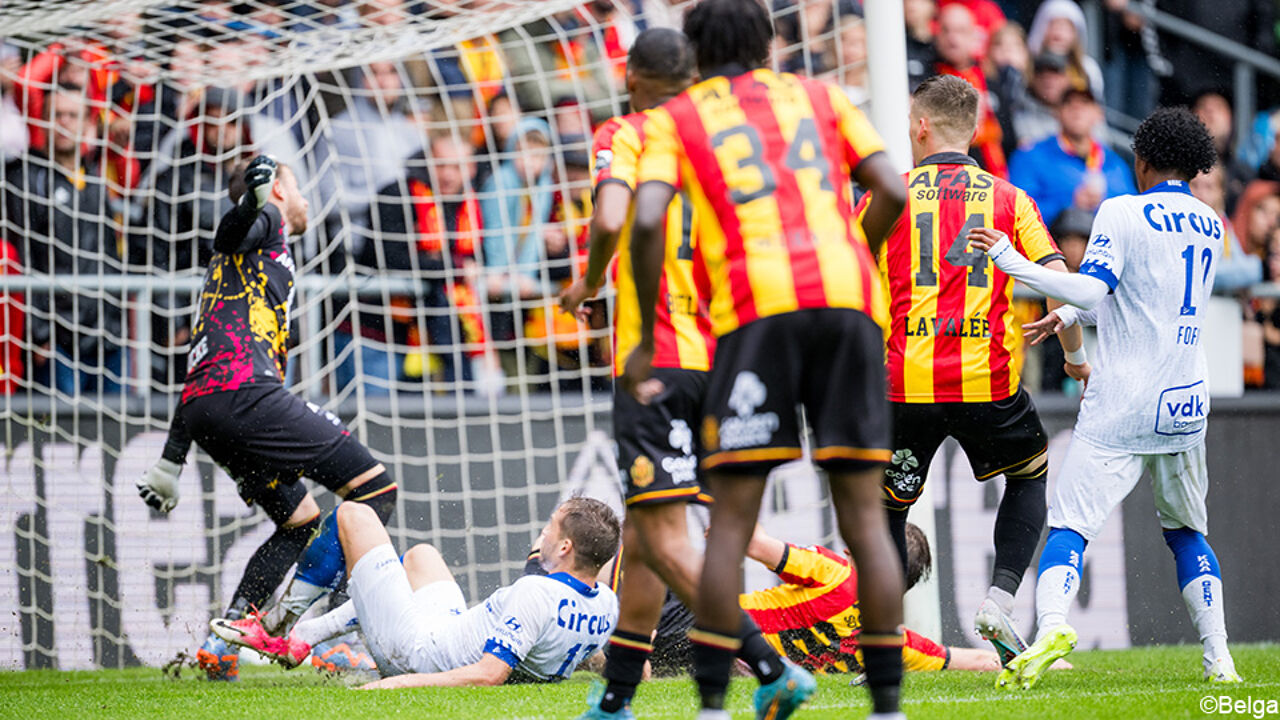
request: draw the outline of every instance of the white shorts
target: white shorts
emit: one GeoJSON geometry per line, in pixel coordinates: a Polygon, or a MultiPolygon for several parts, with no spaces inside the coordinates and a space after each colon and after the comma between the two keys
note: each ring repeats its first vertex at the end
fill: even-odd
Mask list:
{"type": "Polygon", "coordinates": [[[348,590],[361,625],[361,632],[381,675],[440,672],[449,668],[439,667],[433,634],[440,623],[466,611],[465,599],[457,582],[441,581],[426,585],[413,592],[406,573],[392,545],[386,544],[374,548],[361,557],[352,569],[348,590]]]}
{"type": "Polygon", "coordinates": [[[1052,528],[1072,529],[1091,542],[1096,538],[1111,513],[1135,487],[1145,470],[1151,473],[1157,515],[1163,529],[1187,527],[1207,535],[1207,514],[1205,502],[1208,482],[1203,441],[1190,450],[1172,454],[1138,455],[1099,448],[1074,435],[1057,478],[1048,512],[1047,524],[1052,528]]]}

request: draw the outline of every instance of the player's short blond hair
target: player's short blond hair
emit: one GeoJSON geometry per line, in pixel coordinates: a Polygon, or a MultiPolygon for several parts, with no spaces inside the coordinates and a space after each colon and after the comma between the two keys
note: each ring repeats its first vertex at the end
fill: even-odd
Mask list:
{"type": "Polygon", "coordinates": [[[928,118],[934,131],[947,140],[958,143],[969,143],[977,130],[979,97],[976,89],[964,79],[953,75],[937,75],[927,79],[912,93],[912,108],[915,116],[928,118]]]}

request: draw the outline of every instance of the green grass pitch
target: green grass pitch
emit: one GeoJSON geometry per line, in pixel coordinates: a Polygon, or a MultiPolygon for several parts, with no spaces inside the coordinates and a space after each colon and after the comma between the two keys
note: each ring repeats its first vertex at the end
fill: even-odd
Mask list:
{"type": "MultiPolygon", "coordinates": [[[[308,720],[398,717],[425,718],[574,718],[582,711],[591,676],[582,672],[561,685],[488,688],[356,692],[340,679],[329,679],[305,667],[287,673],[274,667],[247,667],[239,684],[210,684],[188,669],[175,681],[153,668],[107,671],[59,672],[54,671],[0,672],[0,718],[91,720],[95,718],[178,718],[182,719],[295,718],[308,720]]],[[[909,675],[904,690],[904,709],[910,719],[1011,717],[1031,719],[1263,717],[1280,718],[1275,708],[1280,699],[1280,644],[1234,647],[1237,666],[1247,683],[1227,689],[1200,681],[1199,648],[1188,646],[1074,653],[1075,670],[1051,672],[1029,693],[994,690],[992,673],[947,672],[909,675]],[[1218,696],[1254,702],[1248,713],[1217,714],[1218,696]],[[1211,697],[1211,715],[1201,710],[1211,697]]],[[[640,718],[692,718],[696,713],[692,683],[682,678],[644,683],[633,706],[640,718]]],[[[848,677],[820,677],[818,694],[794,718],[860,718],[870,712],[865,690],[848,687],[848,677]]],[[[756,685],[747,678],[734,681],[730,706],[735,718],[750,718],[750,695],[756,685]]]]}

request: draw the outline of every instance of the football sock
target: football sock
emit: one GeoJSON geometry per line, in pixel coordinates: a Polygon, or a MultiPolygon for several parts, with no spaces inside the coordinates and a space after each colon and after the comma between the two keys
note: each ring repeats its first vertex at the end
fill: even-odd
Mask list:
{"type": "Polygon", "coordinates": [[[900,628],[896,633],[878,634],[863,632],[859,638],[859,645],[862,655],[868,688],[872,698],[873,713],[895,713],[899,711],[900,689],[903,673],[902,660],[903,634],[900,628]]]}
{"type": "Polygon", "coordinates": [[[311,536],[320,525],[320,519],[318,515],[305,523],[293,528],[278,528],[254,553],[246,566],[227,613],[228,618],[237,619],[253,608],[261,608],[279,585],[311,536]]]}
{"type": "Polygon", "coordinates": [[[1046,491],[1047,463],[1031,475],[1006,475],[1006,485],[997,513],[994,528],[995,559],[991,585],[1015,596],[1035,553],[1046,518],[1046,491]]]}
{"type": "Polygon", "coordinates": [[[1041,555],[1036,592],[1037,624],[1037,639],[1044,636],[1050,631],[1066,623],[1067,613],[1079,589],[1083,554],[1087,542],[1077,531],[1061,528],[1051,528],[1041,555]]]}
{"type": "Polygon", "coordinates": [[[741,645],[736,656],[746,663],[762,686],[776,681],[785,672],[785,666],[778,654],[766,641],[758,627],[746,612],[742,610],[741,617],[742,630],[739,635],[741,645]]]}
{"type": "Polygon", "coordinates": [[[359,629],[360,625],[357,616],[354,602],[350,600],[328,612],[312,619],[299,622],[294,628],[297,637],[309,645],[314,646],[329,639],[340,636],[359,629]]]}
{"type": "Polygon", "coordinates": [[[993,601],[1006,615],[1011,615],[1013,610],[1014,596],[1008,592],[998,587],[993,586],[988,589],[987,597],[993,601]]]}
{"type": "Polygon", "coordinates": [[[1222,581],[1216,556],[1203,534],[1189,528],[1181,528],[1174,530],[1165,530],[1163,534],[1167,545],[1174,554],[1178,581],[1184,601],[1201,640],[1206,657],[1213,659],[1229,656],[1224,614],[1222,581]]]}
{"type": "Polygon", "coordinates": [[[908,509],[887,508],[886,512],[890,533],[898,553],[904,577],[908,572],[909,559],[906,535],[906,529],[908,509]]]}
{"type": "Polygon", "coordinates": [[[711,631],[701,629],[696,626],[687,633],[692,645],[695,665],[694,676],[697,683],[703,708],[715,710],[723,709],[732,666],[741,643],[740,638],[711,631]]]}
{"type": "Polygon", "coordinates": [[[604,673],[607,685],[600,703],[601,710],[608,712],[618,712],[634,695],[637,687],[642,678],[644,665],[652,652],[653,648],[648,635],[619,630],[615,630],[609,641],[608,658],[604,673]]]}

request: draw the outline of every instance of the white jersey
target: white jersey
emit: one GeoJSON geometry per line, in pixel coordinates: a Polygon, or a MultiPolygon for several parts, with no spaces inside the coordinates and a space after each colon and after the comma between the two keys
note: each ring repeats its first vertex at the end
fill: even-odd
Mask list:
{"type": "Polygon", "coordinates": [[[1112,291],[1097,308],[1098,351],[1074,431],[1088,442],[1107,449],[1138,454],[1185,452],[1202,441],[1209,410],[1206,357],[1203,350],[1201,326],[1224,242],[1223,227],[1216,212],[1192,196],[1185,182],[1169,181],[1139,194],[1110,198],[1100,206],[1079,272],[1105,281],[1112,291]]]}
{"type": "Polygon", "coordinates": [[[598,583],[593,589],[564,572],[546,576],[526,575],[510,586],[498,589],[482,603],[437,626],[432,634],[437,672],[476,663],[487,653],[497,656],[513,668],[540,680],[554,680],[568,677],[579,664],[607,642],[617,621],[618,601],[612,590],[598,583]]]}

